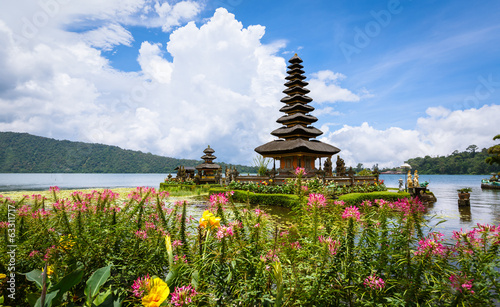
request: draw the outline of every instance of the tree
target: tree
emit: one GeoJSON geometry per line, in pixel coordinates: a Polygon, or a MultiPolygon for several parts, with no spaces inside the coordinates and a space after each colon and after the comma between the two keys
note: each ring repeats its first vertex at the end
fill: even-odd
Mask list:
{"type": "MultiPolygon", "coordinates": [[[[491,155],[491,156],[486,158],[485,161],[487,163],[491,165],[495,164],[495,163],[500,165],[500,144],[498,144],[488,148],[487,153],[491,155]]],[[[493,140],[495,140],[500,139],[500,133],[493,138],[493,140]]]]}
{"type": "Polygon", "coordinates": [[[265,176],[268,169],[269,168],[267,168],[272,159],[267,159],[262,156],[259,155],[259,156],[254,157],[253,162],[254,160],[254,166],[258,168],[258,170],[257,171],[259,176],[265,176]]]}
{"type": "Polygon", "coordinates": [[[358,163],[355,169],[356,173],[361,172],[359,171],[363,170],[363,165],[362,163],[358,163]]]}
{"type": "Polygon", "coordinates": [[[478,150],[478,146],[474,145],[470,145],[465,149],[470,152],[471,152],[472,156],[474,157],[477,150],[478,150]]]}

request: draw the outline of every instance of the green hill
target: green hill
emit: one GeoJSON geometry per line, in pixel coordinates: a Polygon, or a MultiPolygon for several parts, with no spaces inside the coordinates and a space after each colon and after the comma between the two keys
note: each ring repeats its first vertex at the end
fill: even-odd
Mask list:
{"type": "MultiPolygon", "coordinates": [[[[498,165],[490,165],[484,161],[485,159],[490,156],[485,148],[481,149],[474,145],[470,145],[466,151],[460,152],[457,150],[447,156],[429,157],[431,156],[419,157],[410,159],[407,161],[411,166],[413,170],[418,170],[419,174],[448,174],[452,175],[457,174],[482,175],[494,173],[497,173],[500,169],[498,165]]],[[[392,170],[396,170],[396,168],[391,169],[385,169],[381,171],[392,170]]]]}
{"type": "MultiPolygon", "coordinates": [[[[189,166],[195,166],[201,163],[201,160],[194,160],[170,158],[137,151],[125,150],[115,146],[79,142],[63,141],[31,135],[26,133],[0,132],[0,173],[167,173],[174,172],[174,168],[180,165],[189,166]]],[[[256,173],[256,168],[242,165],[235,165],[241,173],[256,173]]],[[[217,163],[223,167],[226,163],[217,163]]]]}

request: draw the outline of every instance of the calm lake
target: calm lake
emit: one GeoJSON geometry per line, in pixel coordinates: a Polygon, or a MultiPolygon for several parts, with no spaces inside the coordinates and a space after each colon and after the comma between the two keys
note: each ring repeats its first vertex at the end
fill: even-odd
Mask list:
{"type": "MultiPolygon", "coordinates": [[[[450,235],[453,230],[470,229],[478,223],[500,224],[500,190],[482,190],[480,186],[481,179],[490,177],[486,175],[420,175],[420,182],[429,181],[428,188],[437,196],[437,202],[430,206],[428,214],[447,219],[445,223],[439,225],[436,229],[450,235]],[[471,207],[463,209],[458,207],[457,189],[471,186],[471,207]]],[[[148,186],[158,188],[160,184],[169,174],[0,174],[0,191],[29,190],[34,191],[47,189],[51,186],[58,186],[63,189],[106,188],[148,186]]],[[[387,187],[398,187],[399,178],[405,179],[403,175],[380,175],[387,187]]],[[[435,224],[438,220],[434,218],[430,224],[435,224]]]]}

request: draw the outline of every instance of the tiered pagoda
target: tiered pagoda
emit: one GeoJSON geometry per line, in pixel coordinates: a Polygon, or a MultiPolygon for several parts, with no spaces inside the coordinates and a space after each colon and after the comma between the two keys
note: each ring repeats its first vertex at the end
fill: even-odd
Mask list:
{"type": "Polygon", "coordinates": [[[318,171],[315,167],[315,161],[319,157],[321,169],[321,157],[330,158],[341,150],[333,146],[314,139],[324,133],[318,129],[310,125],[318,120],[317,118],[309,114],[315,108],[307,104],[314,100],[306,95],[310,92],[306,87],[309,83],[304,81],[305,78],[302,63],[302,59],[295,54],[289,61],[286,80],[289,80],[284,84],[287,88],[282,92],[288,95],[280,100],[286,105],[279,110],[285,114],[276,121],[283,126],[270,133],[280,139],[275,140],[255,148],[255,151],[266,158],[272,158],[280,162],[279,169],[277,170],[280,175],[289,175],[296,167],[302,167],[306,169],[306,172],[312,175],[318,171]]]}
{"type": "Polygon", "coordinates": [[[216,158],[213,154],[215,151],[209,146],[203,151],[204,155],[200,158],[204,160],[204,163],[196,166],[196,169],[198,173],[197,177],[200,183],[208,183],[217,181],[217,176],[220,176],[220,172],[221,166],[213,162],[216,158]]]}

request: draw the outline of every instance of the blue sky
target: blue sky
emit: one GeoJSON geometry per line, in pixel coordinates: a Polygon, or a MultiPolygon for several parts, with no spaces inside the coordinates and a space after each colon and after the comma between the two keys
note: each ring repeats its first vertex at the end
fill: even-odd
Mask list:
{"type": "Polygon", "coordinates": [[[272,139],[270,132],[277,127],[287,60],[296,52],[303,60],[318,123],[313,124],[325,133],[319,139],[341,148],[340,156],[350,164],[394,166],[411,157],[445,155],[473,144],[483,147],[491,147],[500,115],[500,25],[497,14],[500,10],[498,1],[362,1],[252,1],[246,0],[190,1],[111,0],[107,1],[24,0],[3,5],[0,14],[0,67],[3,72],[0,78],[0,131],[26,132],[58,139],[101,143],[181,158],[199,158],[208,143],[214,148],[219,160],[231,163],[251,164],[254,148],[272,139]]]}

